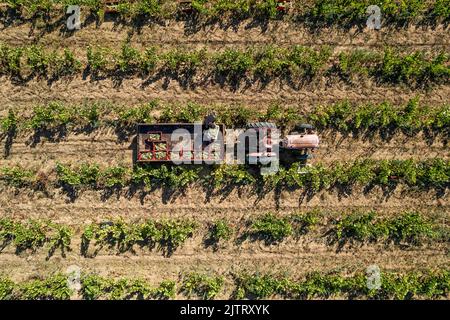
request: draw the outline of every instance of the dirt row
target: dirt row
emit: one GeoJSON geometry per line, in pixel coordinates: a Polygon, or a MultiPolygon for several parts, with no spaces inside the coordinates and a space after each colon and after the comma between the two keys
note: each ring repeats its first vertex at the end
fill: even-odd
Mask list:
{"type": "Polygon", "coordinates": [[[139,29],[121,25],[112,21],[107,21],[97,26],[95,23],[84,24],[80,30],[73,32],[67,32],[64,21],[59,24],[46,28],[33,27],[29,24],[20,24],[5,26],[0,21],[0,42],[22,45],[36,43],[52,47],[84,47],[88,44],[115,47],[126,41],[143,46],[157,45],[170,46],[205,46],[218,48],[229,45],[240,46],[275,44],[276,45],[322,45],[356,47],[381,47],[385,46],[406,47],[444,47],[450,45],[450,39],[448,35],[448,27],[441,25],[430,27],[411,26],[406,28],[383,27],[379,30],[360,29],[355,27],[348,30],[333,28],[324,28],[313,30],[299,24],[280,21],[274,21],[264,25],[254,24],[252,20],[244,21],[239,25],[216,24],[198,28],[185,22],[172,20],[159,24],[146,25],[139,29]]]}
{"type": "Polygon", "coordinates": [[[271,211],[289,214],[296,210],[305,211],[317,209],[334,212],[348,212],[353,209],[365,211],[372,209],[394,215],[407,210],[418,210],[435,215],[433,212],[448,212],[449,202],[448,194],[440,194],[433,190],[417,192],[401,185],[394,190],[388,191],[378,187],[366,192],[357,186],[349,194],[338,190],[325,190],[309,196],[304,194],[304,190],[276,192],[268,192],[262,196],[249,187],[244,187],[226,191],[216,190],[212,194],[200,187],[193,186],[181,193],[172,193],[166,189],[158,189],[152,192],[125,189],[120,192],[88,191],[80,192],[75,199],[69,198],[65,192],[59,189],[49,190],[49,194],[27,190],[19,191],[6,187],[1,187],[0,214],[21,219],[32,218],[48,218],[56,222],[72,225],[94,222],[123,217],[129,220],[152,218],[193,218],[199,221],[209,221],[221,218],[240,219],[257,214],[271,211]]]}
{"type": "Polygon", "coordinates": [[[123,198],[117,200],[99,201],[99,196],[84,196],[78,201],[67,203],[62,195],[46,200],[42,199],[33,204],[30,199],[15,194],[21,203],[7,206],[6,201],[2,201],[3,207],[0,212],[0,217],[6,217],[19,220],[36,219],[49,220],[79,229],[88,224],[94,222],[99,223],[112,220],[121,219],[125,221],[142,221],[146,219],[179,219],[194,220],[204,225],[222,218],[231,223],[240,223],[270,212],[280,215],[288,215],[301,212],[318,211],[322,213],[327,217],[340,216],[353,212],[363,212],[376,211],[376,215],[394,217],[400,213],[415,211],[435,220],[444,223],[450,222],[449,212],[450,208],[450,202],[441,199],[433,200],[426,203],[422,201],[412,201],[415,197],[411,196],[405,197],[405,203],[401,203],[399,198],[382,201],[369,202],[357,197],[345,198],[339,202],[329,195],[322,195],[336,201],[329,204],[322,202],[318,204],[317,198],[313,204],[301,204],[297,206],[283,203],[277,208],[274,204],[267,201],[263,204],[256,204],[244,197],[229,196],[235,200],[248,201],[248,206],[236,205],[230,201],[223,203],[212,202],[197,204],[158,204],[138,203],[134,200],[123,198]],[[88,203],[89,198],[92,202],[88,203]]]}
{"type": "MultiPolygon", "coordinates": [[[[70,164],[84,162],[95,162],[105,166],[120,165],[131,167],[135,145],[133,141],[134,134],[124,141],[117,136],[113,128],[102,128],[90,134],[69,134],[60,138],[56,135],[48,138],[37,135],[25,135],[14,138],[12,145],[8,145],[7,141],[3,140],[1,151],[8,156],[0,160],[0,166],[13,166],[19,164],[25,167],[50,169],[57,162],[70,164]]],[[[351,161],[368,158],[379,160],[384,159],[413,159],[422,160],[434,158],[449,159],[450,153],[447,147],[448,139],[447,135],[441,135],[431,139],[421,133],[411,137],[400,133],[396,133],[388,139],[384,139],[377,135],[372,138],[357,138],[344,136],[334,133],[321,134],[321,147],[314,155],[313,163],[318,162],[330,165],[336,161],[351,161]]]]}
{"type": "Polygon", "coordinates": [[[323,80],[318,83],[304,84],[296,88],[276,80],[263,87],[258,84],[254,84],[247,87],[244,82],[238,88],[233,88],[228,85],[221,86],[221,84],[207,83],[193,87],[183,85],[183,82],[169,78],[154,79],[150,84],[139,78],[126,79],[118,83],[111,79],[96,81],[79,77],[59,81],[49,84],[45,81],[34,80],[22,85],[16,85],[4,76],[1,80],[0,93],[0,112],[14,106],[24,108],[38,104],[45,104],[51,101],[60,101],[69,104],[78,104],[88,101],[113,101],[117,104],[132,105],[149,102],[154,99],[159,99],[166,102],[181,103],[189,101],[210,105],[215,104],[229,105],[234,104],[240,104],[250,106],[267,105],[274,101],[278,101],[285,105],[299,104],[306,108],[324,104],[328,104],[347,99],[352,102],[363,103],[380,103],[384,101],[389,101],[395,104],[403,105],[416,95],[425,103],[432,105],[441,105],[448,102],[450,94],[450,85],[437,85],[425,90],[416,90],[401,85],[397,86],[378,85],[370,80],[363,81],[357,84],[347,84],[340,82],[330,84],[323,80]]]}

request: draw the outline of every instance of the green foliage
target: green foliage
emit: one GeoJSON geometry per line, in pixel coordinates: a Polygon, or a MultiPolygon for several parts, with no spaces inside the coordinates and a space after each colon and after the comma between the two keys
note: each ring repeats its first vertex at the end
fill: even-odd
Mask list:
{"type": "Polygon", "coordinates": [[[95,246],[100,246],[107,244],[111,247],[116,247],[121,252],[132,250],[134,245],[153,247],[154,244],[158,243],[161,249],[166,250],[169,254],[184,243],[188,238],[192,237],[197,226],[196,223],[189,221],[167,220],[156,222],[152,220],[148,220],[141,224],[128,224],[120,220],[115,222],[99,224],[92,224],[87,226],[84,231],[82,237],[82,249],[86,252],[91,241],[95,239],[95,246]]]}
{"type": "Polygon", "coordinates": [[[221,109],[217,116],[217,120],[218,122],[230,127],[243,128],[254,116],[255,112],[249,108],[246,108],[242,106],[238,105],[239,106],[231,106],[225,109],[221,109]]]}
{"type": "Polygon", "coordinates": [[[6,133],[30,129],[39,130],[71,129],[76,128],[82,129],[86,127],[96,128],[102,126],[118,126],[131,129],[136,123],[165,122],[190,122],[200,121],[213,109],[218,122],[230,127],[242,128],[250,122],[259,121],[266,121],[275,122],[279,128],[286,129],[292,128],[295,124],[307,122],[313,124],[320,130],[335,130],[345,133],[363,134],[372,135],[377,132],[384,138],[400,131],[409,135],[414,135],[421,131],[431,132],[436,135],[445,135],[450,129],[450,106],[446,104],[439,106],[431,107],[421,104],[417,98],[412,98],[404,107],[385,102],[376,105],[370,104],[355,105],[345,100],[336,104],[324,106],[318,106],[307,114],[303,114],[295,107],[283,107],[275,103],[270,105],[265,112],[238,105],[224,106],[205,106],[190,102],[184,105],[162,105],[154,99],[147,104],[130,107],[104,105],[99,103],[91,103],[78,106],[65,105],[58,102],[52,102],[47,105],[34,107],[31,116],[18,114],[10,108],[7,116],[0,120],[1,132],[6,133]]]}
{"type": "Polygon", "coordinates": [[[21,77],[24,72],[28,71],[33,75],[45,77],[50,76],[55,79],[64,76],[72,75],[80,71],[81,67],[81,62],[75,58],[74,53],[68,49],[64,49],[62,53],[46,51],[42,47],[34,45],[23,47],[14,48],[0,43],[0,74],[18,77],[21,77]]]}
{"type": "Polygon", "coordinates": [[[311,212],[293,214],[290,218],[291,224],[293,228],[293,234],[298,237],[307,233],[311,231],[315,226],[319,224],[321,217],[321,213],[317,211],[309,211],[311,212]]]}
{"type": "Polygon", "coordinates": [[[417,183],[419,185],[425,188],[432,186],[439,189],[444,189],[448,188],[450,181],[450,161],[446,161],[438,158],[435,158],[431,160],[432,161],[419,163],[416,168],[407,167],[408,171],[403,175],[414,176],[416,179],[409,179],[408,183],[411,184],[417,183]]]}
{"type": "Polygon", "coordinates": [[[285,285],[284,281],[280,281],[280,280],[270,275],[250,274],[242,274],[235,278],[236,285],[235,298],[238,299],[250,298],[251,299],[266,299],[272,297],[278,293],[283,291],[283,285],[285,285]]]}
{"type": "Polygon", "coordinates": [[[34,107],[31,116],[27,117],[22,115],[17,115],[14,111],[10,110],[9,111],[8,117],[2,120],[2,125],[6,131],[6,129],[12,130],[19,129],[23,130],[30,129],[37,131],[68,129],[77,127],[89,126],[93,128],[98,127],[100,123],[100,116],[102,106],[97,103],[87,104],[79,106],[73,106],[65,105],[59,102],[51,102],[46,105],[39,105],[34,107]]]}
{"type": "Polygon", "coordinates": [[[157,54],[156,52],[156,48],[152,47],[150,47],[145,49],[141,56],[140,64],[140,68],[142,75],[148,75],[155,70],[157,65],[160,58],[157,54]]]}
{"type": "Polygon", "coordinates": [[[196,103],[188,102],[185,106],[181,106],[168,105],[163,108],[161,114],[158,118],[158,121],[164,123],[174,122],[185,123],[192,123],[203,120],[202,117],[204,117],[207,111],[205,107],[196,103]]]}
{"type": "Polygon", "coordinates": [[[114,223],[91,224],[86,227],[82,236],[82,245],[83,251],[86,251],[89,245],[90,241],[95,240],[95,245],[100,245],[107,244],[111,247],[116,246],[121,253],[131,249],[136,243],[144,240],[141,234],[139,227],[133,224],[127,224],[120,220],[114,223]]]}
{"type": "Polygon", "coordinates": [[[89,274],[83,276],[81,280],[82,285],[81,290],[82,295],[85,300],[95,300],[100,298],[100,297],[108,286],[109,285],[109,281],[97,275],[93,274],[89,274]]]}
{"type": "Polygon", "coordinates": [[[152,297],[156,298],[157,299],[163,299],[165,300],[170,299],[174,299],[176,295],[176,282],[172,280],[165,280],[160,283],[159,287],[155,288],[152,293],[152,297]]]}
{"type": "Polygon", "coordinates": [[[365,16],[365,12],[369,4],[364,1],[333,0],[317,0],[311,8],[308,14],[317,23],[321,23],[329,25],[334,24],[336,20],[345,25],[356,23],[360,23],[363,18],[367,19],[365,16]]]}
{"type": "Polygon", "coordinates": [[[5,245],[11,243],[16,247],[16,251],[19,252],[29,249],[33,251],[47,243],[49,246],[49,254],[52,255],[58,247],[61,249],[63,256],[65,255],[65,251],[70,251],[70,245],[73,232],[69,227],[49,222],[45,222],[37,220],[29,220],[26,222],[15,221],[8,218],[2,218],[0,221],[0,241],[5,245]]]}
{"type": "Polygon", "coordinates": [[[225,77],[227,81],[233,82],[245,76],[250,70],[254,63],[253,57],[250,52],[244,52],[233,49],[226,49],[226,50],[216,55],[214,59],[214,64],[217,72],[221,75],[225,77]]]}
{"type": "Polygon", "coordinates": [[[0,169],[0,181],[3,181],[7,185],[11,186],[15,188],[20,188],[32,186],[35,179],[35,172],[23,168],[19,166],[13,167],[4,167],[0,169]]]}
{"type": "Polygon", "coordinates": [[[255,74],[266,80],[271,79],[275,77],[284,76],[288,73],[290,65],[290,61],[286,57],[286,50],[281,48],[277,48],[272,46],[267,46],[269,47],[264,48],[256,53],[255,58],[256,62],[254,70],[255,74]]]}
{"type": "Polygon", "coordinates": [[[447,53],[441,52],[436,56],[428,59],[423,51],[417,51],[413,53],[405,55],[401,55],[390,49],[385,50],[385,51],[380,71],[380,80],[391,83],[401,83],[425,85],[431,82],[444,82],[448,81],[450,74],[450,67],[448,66],[449,56],[447,53]]]}
{"type": "Polygon", "coordinates": [[[75,114],[73,109],[68,108],[63,105],[59,103],[50,103],[45,106],[38,106],[34,107],[32,116],[27,122],[27,126],[35,130],[49,130],[63,126],[65,126],[75,119],[75,114]]]}
{"type": "MultiPolygon", "coordinates": [[[[298,280],[279,274],[264,274],[243,272],[234,275],[235,290],[232,298],[237,299],[249,298],[254,299],[282,298],[305,299],[341,298],[346,297],[353,299],[357,298],[380,299],[439,299],[446,298],[450,292],[450,271],[446,269],[436,270],[414,271],[402,274],[381,271],[381,289],[368,290],[366,274],[357,271],[351,275],[340,274],[335,272],[329,273],[311,273],[298,280]]],[[[165,280],[157,287],[152,287],[143,279],[122,278],[116,279],[102,277],[96,274],[83,274],[81,280],[82,287],[80,292],[84,300],[106,299],[111,300],[136,299],[173,299],[176,295],[176,282],[172,280],[165,280]]],[[[43,279],[30,280],[20,283],[15,283],[7,278],[0,278],[0,299],[43,300],[60,300],[69,299],[72,294],[65,275],[56,274],[43,279]]],[[[224,277],[220,275],[209,276],[197,273],[190,273],[183,277],[180,289],[188,298],[194,295],[204,299],[213,299],[223,291],[224,277]]]]}
{"type": "Polygon", "coordinates": [[[325,129],[329,128],[344,132],[372,132],[377,131],[381,133],[392,130],[401,130],[406,133],[416,133],[422,130],[436,130],[444,131],[448,128],[450,119],[450,105],[445,105],[431,109],[429,107],[419,104],[418,99],[414,98],[409,101],[404,107],[395,106],[386,102],[376,105],[369,104],[356,106],[351,104],[347,101],[328,106],[319,106],[308,115],[308,121],[321,129],[325,129]]]}
{"type": "MultiPolygon", "coordinates": [[[[235,19],[245,19],[252,18],[260,20],[283,19],[285,15],[287,20],[302,21],[308,26],[327,26],[332,25],[347,28],[353,25],[364,26],[368,16],[366,12],[368,5],[377,4],[380,8],[387,25],[394,24],[401,26],[411,23],[420,24],[426,22],[439,23],[445,21],[450,17],[448,0],[435,0],[431,1],[413,0],[394,1],[390,0],[381,0],[376,3],[366,0],[357,1],[351,0],[315,0],[306,2],[298,0],[291,1],[294,10],[290,10],[285,14],[281,15],[277,10],[277,0],[193,0],[192,5],[195,11],[198,23],[219,20],[225,20],[231,17],[235,19]]],[[[178,17],[179,7],[170,1],[150,0],[140,0],[136,1],[122,1],[116,6],[121,20],[147,20],[153,21],[178,17]]],[[[24,19],[40,19],[64,5],[70,3],[66,1],[52,0],[26,1],[8,0],[3,2],[15,10],[24,19]]],[[[86,8],[94,15],[103,20],[104,11],[102,2],[98,0],[73,0],[70,4],[79,4],[86,8]]]]}
{"type": "Polygon", "coordinates": [[[48,239],[50,247],[49,251],[52,255],[57,248],[60,248],[63,256],[65,256],[65,252],[71,250],[70,246],[73,233],[72,229],[67,226],[59,225],[54,223],[50,223],[49,226],[53,229],[51,234],[48,239]]]}
{"type": "Polygon", "coordinates": [[[116,167],[110,167],[105,169],[100,175],[101,176],[100,181],[100,185],[104,186],[107,188],[120,188],[125,186],[126,184],[126,177],[129,170],[128,168],[118,166],[116,167]]]}
{"type": "Polygon", "coordinates": [[[101,72],[108,72],[108,66],[110,62],[111,58],[111,54],[109,49],[97,47],[88,46],[87,51],[87,56],[88,66],[93,73],[97,74],[101,72]]]}
{"type": "Polygon", "coordinates": [[[299,123],[304,123],[305,117],[301,114],[299,112],[296,108],[292,107],[283,108],[283,107],[276,103],[272,103],[268,108],[264,114],[259,114],[259,120],[264,121],[271,121],[276,123],[278,127],[282,130],[288,127],[293,127],[294,124],[299,123]]]}
{"type": "Polygon", "coordinates": [[[15,76],[19,76],[22,69],[22,64],[23,48],[19,47],[14,48],[6,45],[0,42],[0,74],[4,75],[15,76]]]}
{"type": "Polygon", "coordinates": [[[352,276],[344,276],[336,273],[322,274],[316,272],[309,274],[303,279],[296,281],[280,275],[260,274],[254,274],[244,273],[236,276],[236,289],[234,297],[237,299],[249,298],[264,299],[280,296],[285,298],[304,299],[312,299],[347,296],[351,298],[402,299],[423,298],[434,299],[447,296],[450,288],[448,269],[440,271],[419,273],[415,272],[400,274],[381,272],[381,286],[380,290],[368,290],[366,282],[366,276],[361,273],[357,273],[352,276]]]}
{"type": "Polygon", "coordinates": [[[56,168],[56,172],[58,177],[58,181],[63,184],[75,187],[79,186],[81,183],[80,178],[76,173],[67,166],[64,165],[60,163],[57,163],[56,168]]]}
{"type": "MultiPolygon", "coordinates": [[[[95,128],[99,126],[100,122],[100,107],[98,104],[94,103],[92,104],[86,104],[81,107],[75,108],[80,120],[79,120],[83,125],[87,125],[93,127],[91,128],[95,128]]],[[[71,122],[75,125],[76,124],[72,122],[76,122],[78,121],[73,121],[71,122]]]]}
{"type": "Polygon", "coordinates": [[[133,184],[143,185],[147,187],[152,187],[153,185],[169,187],[174,188],[184,188],[196,181],[198,179],[198,175],[200,168],[191,169],[184,167],[170,167],[163,165],[157,168],[145,167],[136,166],[132,173],[131,180],[133,184]]]}
{"type": "Polygon", "coordinates": [[[318,50],[313,49],[309,47],[298,46],[294,46],[291,51],[288,55],[287,59],[291,62],[291,74],[299,76],[309,79],[317,75],[321,71],[322,71],[332,54],[331,48],[327,46],[323,46],[318,50]]]}
{"type": "Polygon", "coordinates": [[[56,164],[57,181],[60,185],[65,186],[69,186],[73,188],[86,187],[97,187],[97,182],[101,176],[101,172],[100,168],[98,164],[91,164],[83,163],[75,170],[71,168],[60,163],[56,164]]]}
{"type": "Polygon", "coordinates": [[[231,237],[233,233],[233,231],[231,227],[228,222],[222,219],[218,220],[211,225],[209,229],[209,234],[208,239],[209,239],[215,242],[218,242],[222,240],[224,241],[228,241],[231,237]]]}
{"type": "Polygon", "coordinates": [[[61,274],[57,274],[42,280],[33,280],[19,285],[18,289],[17,298],[23,300],[69,300],[72,293],[72,290],[68,286],[67,277],[61,274]]]}
{"type": "MultiPolygon", "coordinates": [[[[364,24],[368,16],[366,12],[368,6],[375,4],[379,6],[381,10],[385,24],[392,23],[401,25],[412,22],[418,23],[428,18],[427,8],[433,5],[421,0],[405,0],[399,1],[383,0],[375,3],[365,0],[360,1],[346,0],[318,0],[313,2],[313,5],[306,11],[306,15],[311,17],[315,23],[330,25],[339,25],[347,27],[354,24],[364,24]]],[[[438,16],[442,16],[441,12],[438,16]]]]}
{"type": "Polygon", "coordinates": [[[118,121],[123,124],[129,126],[133,125],[137,123],[148,123],[152,122],[153,118],[151,114],[158,105],[158,101],[152,100],[150,103],[136,107],[132,108],[127,108],[119,112],[118,117],[118,121]]]}
{"type": "Polygon", "coordinates": [[[214,298],[222,291],[224,283],[224,278],[221,276],[212,277],[202,274],[194,273],[190,273],[184,277],[183,282],[181,287],[181,291],[188,297],[194,294],[203,299],[209,300],[214,298]]]}
{"type": "Polygon", "coordinates": [[[405,242],[415,244],[419,244],[425,239],[433,239],[436,235],[433,224],[426,220],[423,216],[416,212],[411,212],[409,213],[405,213],[396,218],[395,218],[388,222],[389,234],[389,238],[397,242],[405,242]]]}
{"type": "Polygon", "coordinates": [[[31,70],[35,74],[44,76],[48,74],[47,73],[50,61],[50,55],[41,48],[35,45],[33,45],[25,49],[25,54],[27,65],[31,70]]]}
{"type": "Polygon", "coordinates": [[[63,52],[60,56],[58,53],[54,52],[50,57],[51,60],[49,64],[49,68],[52,78],[58,78],[66,76],[74,75],[81,71],[82,63],[75,56],[73,52],[65,48],[63,52]]]}
{"type": "MultiPolygon", "coordinates": [[[[276,174],[263,176],[254,176],[245,166],[233,165],[219,166],[203,173],[200,167],[195,168],[176,166],[145,167],[137,166],[132,171],[119,166],[102,168],[96,163],[83,163],[77,167],[56,163],[56,185],[78,189],[87,188],[96,189],[128,186],[133,185],[155,189],[162,187],[182,190],[195,183],[200,182],[218,189],[222,189],[231,186],[236,187],[259,184],[269,188],[279,187],[290,189],[304,188],[313,193],[325,189],[346,187],[348,191],[357,186],[379,186],[387,188],[395,188],[399,183],[418,190],[427,190],[431,189],[444,190],[448,188],[450,181],[450,162],[439,158],[430,160],[420,161],[411,160],[378,160],[367,159],[343,163],[337,162],[328,167],[318,163],[313,166],[302,167],[300,171],[298,164],[293,164],[289,169],[281,168],[276,174]]],[[[9,185],[17,187],[35,187],[38,174],[20,167],[5,167],[0,170],[0,180],[9,185]]]]}
{"type": "Polygon", "coordinates": [[[370,212],[366,214],[352,214],[336,221],[336,226],[333,231],[335,236],[338,241],[343,241],[354,240],[363,242],[366,241],[375,241],[384,239],[393,241],[397,243],[409,243],[415,245],[421,244],[426,239],[428,240],[433,238],[437,235],[434,226],[421,215],[415,212],[407,212],[402,214],[398,217],[392,218],[377,219],[375,212],[370,212]]]}
{"type": "MultiPolygon", "coordinates": [[[[207,73],[213,71],[218,77],[214,80],[235,85],[242,79],[252,75],[268,81],[278,77],[288,77],[292,80],[309,80],[320,75],[331,77],[336,74],[348,81],[361,76],[374,78],[376,81],[391,84],[403,83],[412,87],[443,83],[447,82],[450,74],[449,56],[445,51],[435,54],[424,51],[400,52],[387,47],[382,55],[375,51],[350,50],[339,53],[337,61],[333,63],[333,50],[327,46],[316,48],[301,46],[294,46],[286,48],[269,46],[243,51],[235,49],[227,49],[217,53],[208,52],[204,49],[192,50],[179,49],[163,52],[153,46],[141,52],[126,43],[119,50],[91,45],[87,49],[87,66],[94,76],[118,76],[118,71],[124,76],[135,75],[147,76],[159,72],[169,72],[166,76],[174,77],[183,82],[190,81],[199,69],[207,73]]],[[[55,51],[49,52],[35,45],[21,48],[12,48],[0,43],[0,75],[21,76],[21,72],[30,71],[32,75],[56,78],[73,75],[81,71],[82,65],[72,52],[66,49],[61,54],[55,51]]]]}
{"type": "Polygon", "coordinates": [[[244,185],[251,184],[256,182],[255,178],[245,167],[236,165],[223,165],[218,167],[211,172],[211,177],[213,180],[214,187],[218,188],[218,187],[230,185],[244,185]]]}
{"type": "Polygon", "coordinates": [[[140,279],[133,279],[123,278],[115,280],[116,279],[108,279],[95,274],[85,274],[82,278],[82,284],[81,293],[84,299],[89,300],[107,299],[112,300],[136,299],[138,300],[154,298],[159,299],[170,299],[175,297],[176,291],[176,283],[171,280],[164,280],[157,288],[152,288],[144,281],[140,279]]]}
{"type": "Polygon", "coordinates": [[[267,213],[267,214],[261,217],[254,220],[251,225],[249,233],[251,236],[260,237],[269,242],[276,242],[281,241],[285,238],[293,234],[293,230],[292,226],[287,218],[280,218],[271,213],[267,213]]]}
{"type": "Polygon", "coordinates": [[[402,183],[419,188],[428,189],[432,188],[441,189],[446,189],[449,184],[450,175],[449,162],[442,159],[435,159],[427,161],[401,160],[386,160],[378,161],[366,159],[367,160],[360,160],[350,163],[336,163],[329,167],[325,167],[320,164],[302,169],[302,173],[298,172],[297,166],[294,164],[289,170],[281,169],[275,174],[264,178],[265,185],[272,186],[278,185],[290,188],[307,188],[313,192],[336,186],[347,187],[371,185],[379,185],[383,186],[387,184],[393,186],[402,183]]]}
{"type": "Polygon", "coordinates": [[[187,73],[193,74],[196,70],[206,59],[206,49],[204,49],[197,51],[188,52],[177,49],[169,51],[164,54],[162,58],[165,64],[164,65],[165,70],[171,72],[180,74],[187,73]]]}
{"type": "Polygon", "coordinates": [[[152,290],[143,280],[122,278],[116,280],[103,278],[95,274],[88,274],[83,276],[81,281],[82,285],[81,292],[84,299],[89,300],[108,299],[108,300],[141,299],[146,299],[151,294],[152,290]]]}
{"type": "Polygon", "coordinates": [[[432,16],[437,20],[441,20],[445,21],[449,19],[450,17],[450,1],[448,0],[436,0],[434,6],[432,10],[432,16]]]}
{"type": "Polygon", "coordinates": [[[192,237],[197,225],[195,222],[183,221],[179,221],[167,220],[159,223],[158,226],[160,233],[158,241],[169,248],[176,248],[185,242],[188,238],[192,237]]]}
{"type": "Polygon", "coordinates": [[[404,300],[422,296],[429,299],[433,298],[437,298],[448,295],[450,287],[449,276],[450,275],[448,270],[444,270],[440,272],[413,273],[401,275],[382,273],[381,277],[382,279],[382,286],[380,292],[376,293],[374,297],[381,299],[400,299],[404,300]]]}
{"type": "Polygon", "coordinates": [[[0,277],[0,300],[11,300],[15,283],[10,280],[6,278],[2,277],[0,277]]]}
{"type": "Polygon", "coordinates": [[[2,132],[2,133],[7,134],[13,133],[17,130],[18,122],[17,116],[15,112],[14,111],[10,109],[6,118],[0,120],[0,128],[2,132]]]}
{"type": "Polygon", "coordinates": [[[335,230],[336,236],[338,240],[351,238],[359,241],[374,240],[381,236],[389,230],[384,229],[384,225],[377,225],[374,223],[375,215],[374,211],[363,215],[352,214],[342,219],[337,221],[335,230]]]}
{"type": "Polygon", "coordinates": [[[136,71],[140,67],[141,61],[141,57],[140,53],[136,49],[131,47],[128,43],[123,44],[120,52],[116,55],[115,59],[116,69],[117,69],[124,73],[130,73],[136,71]]]}
{"type": "Polygon", "coordinates": [[[341,52],[338,56],[338,61],[336,67],[339,74],[345,79],[352,80],[356,77],[364,76],[368,76],[371,70],[375,68],[380,59],[379,54],[371,51],[363,50],[354,50],[356,51],[345,52],[341,52]]]}

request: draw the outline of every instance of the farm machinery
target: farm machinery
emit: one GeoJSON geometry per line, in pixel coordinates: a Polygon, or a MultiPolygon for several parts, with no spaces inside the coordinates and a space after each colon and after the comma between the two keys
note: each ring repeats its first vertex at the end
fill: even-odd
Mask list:
{"type": "Polygon", "coordinates": [[[279,131],[274,123],[268,122],[248,123],[245,129],[226,129],[224,125],[216,123],[215,115],[209,115],[200,123],[179,123],[137,124],[137,134],[136,163],[156,163],[193,164],[242,163],[266,166],[276,163],[286,164],[298,162],[305,166],[319,146],[320,141],[313,126],[308,124],[297,125],[294,130],[281,138],[279,131]]]}

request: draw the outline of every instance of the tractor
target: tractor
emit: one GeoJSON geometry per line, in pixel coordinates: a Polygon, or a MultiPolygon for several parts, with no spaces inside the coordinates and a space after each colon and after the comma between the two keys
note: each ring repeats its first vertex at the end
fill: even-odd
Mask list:
{"type": "Polygon", "coordinates": [[[301,124],[295,127],[294,131],[281,138],[275,136],[276,124],[268,122],[261,122],[249,123],[244,130],[227,130],[223,124],[216,124],[216,115],[208,115],[202,123],[179,123],[137,124],[137,143],[135,163],[173,163],[177,164],[188,163],[200,164],[219,163],[228,163],[227,152],[233,151],[233,160],[240,149],[245,151],[245,162],[252,165],[266,166],[272,162],[283,164],[289,164],[298,161],[302,167],[306,166],[307,160],[311,159],[315,150],[319,147],[320,140],[313,126],[308,124],[301,124]],[[250,137],[259,143],[250,143],[250,137]],[[277,147],[280,152],[275,152],[277,147]]]}

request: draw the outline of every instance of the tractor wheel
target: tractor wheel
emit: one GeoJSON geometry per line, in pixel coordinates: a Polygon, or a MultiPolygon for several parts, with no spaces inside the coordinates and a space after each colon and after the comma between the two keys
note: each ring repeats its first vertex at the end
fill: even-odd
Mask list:
{"type": "Polygon", "coordinates": [[[252,123],[248,123],[247,125],[247,129],[251,129],[268,128],[276,128],[276,125],[274,123],[266,122],[256,122],[252,123]]]}
{"type": "Polygon", "coordinates": [[[295,126],[295,130],[301,131],[304,130],[308,129],[313,130],[315,129],[313,125],[304,123],[300,124],[298,124],[295,126]]]}

